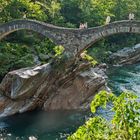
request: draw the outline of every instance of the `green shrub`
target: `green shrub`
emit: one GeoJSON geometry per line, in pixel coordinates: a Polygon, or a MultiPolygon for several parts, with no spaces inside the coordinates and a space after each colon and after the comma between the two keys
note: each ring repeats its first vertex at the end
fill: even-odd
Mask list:
{"type": "Polygon", "coordinates": [[[103,91],[98,94],[95,97],[91,104],[91,110],[94,114],[99,106],[105,108],[107,103],[110,102],[114,103],[113,104],[113,108],[111,109],[115,112],[111,121],[107,120],[104,118],[100,116],[96,116],[92,118],[89,119],[83,126],[79,127],[77,131],[66,139],[71,140],[139,140],[140,138],[140,103],[135,95],[131,93],[127,92],[128,93],[123,93],[118,97],[117,98],[114,94],[106,92],[107,91],[103,91]]]}
{"type": "Polygon", "coordinates": [[[82,60],[83,59],[91,63],[91,65],[95,66],[96,65],[99,63],[91,56],[86,52],[88,51],[84,51],[83,53],[81,53],[82,60]]]}
{"type": "Polygon", "coordinates": [[[54,47],[55,57],[61,56],[64,51],[64,47],[60,45],[58,46],[56,46],[54,47]]]}
{"type": "Polygon", "coordinates": [[[0,46],[0,67],[1,65],[0,70],[0,77],[4,77],[2,76],[5,75],[8,71],[18,69],[24,67],[32,66],[34,65],[34,61],[33,57],[32,52],[29,48],[28,46],[22,44],[10,43],[1,43],[0,46]]]}

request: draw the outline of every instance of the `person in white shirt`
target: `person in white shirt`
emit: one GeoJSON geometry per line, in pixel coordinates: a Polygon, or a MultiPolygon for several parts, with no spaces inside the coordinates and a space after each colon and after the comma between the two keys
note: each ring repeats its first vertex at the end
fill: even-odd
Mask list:
{"type": "Polygon", "coordinates": [[[26,12],[24,12],[23,16],[23,20],[24,19],[28,18],[26,16],[26,12]]]}
{"type": "Polygon", "coordinates": [[[87,28],[87,23],[88,22],[84,23],[84,28],[87,28]]]}
{"type": "Polygon", "coordinates": [[[129,20],[134,20],[135,15],[133,13],[129,13],[129,20]]]}
{"type": "Polygon", "coordinates": [[[110,16],[107,16],[106,20],[106,24],[109,24],[111,20],[110,16]]]}

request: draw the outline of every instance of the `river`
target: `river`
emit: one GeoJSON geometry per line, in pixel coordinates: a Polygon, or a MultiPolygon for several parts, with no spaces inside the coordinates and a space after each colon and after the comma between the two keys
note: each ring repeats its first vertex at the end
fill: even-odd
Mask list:
{"type": "MultiPolygon", "coordinates": [[[[89,116],[89,113],[81,112],[70,111],[46,112],[35,111],[33,112],[27,113],[10,117],[0,119],[0,138],[7,138],[4,140],[28,140],[30,136],[34,136],[35,137],[39,140],[62,140],[66,139],[67,136],[75,131],[80,125],[84,123],[85,119],[89,116]]],[[[139,97],[140,95],[140,64],[136,64],[134,65],[119,67],[111,67],[107,70],[108,80],[108,84],[113,91],[118,95],[121,92],[126,90],[130,90],[135,92],[139,97]]],[[[109,117],[110,116],[109,112],[108,114],[102,111],[100,112],[105,114],[104,115],[109,117]]]]}
{"type": "Polygon", "coordinates": [[[124,91],[128,91],[127,90],[134,92],[137,96],[140,96],[140,64],[136,64],[132,65],[116,67],[112,67],[107,70],[107,74],[109,78],[107,79],[109,79],[108,84],[111,89],[117,94],[119,94],[124,91]]]}

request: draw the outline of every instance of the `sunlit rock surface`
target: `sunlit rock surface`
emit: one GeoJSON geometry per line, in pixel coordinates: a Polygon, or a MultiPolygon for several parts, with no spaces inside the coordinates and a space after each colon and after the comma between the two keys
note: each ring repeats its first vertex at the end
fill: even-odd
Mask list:
{"type": "Polygon", "coordinates": [[[44,108],[45,110],[54,109],[75,109],[88,108],[89,103],[92,99],[94,97],[92,97],[100,88],[105,86],[105,79],[100,75],[96,73],[95,74],[94,68],[90,68],[89,70],[83,72],[79,72],[74,78],[70,79],[69,79],[55,91],[44,104],[44,108]],[[87,106],[86,104],[87,102],[87,106]]]}
{"type": "Polygon", "coordinates": [[[124,65],[130,64],[134,64],[140,62],[140,44],[138,44],[133,47],[132,48],[128,47],[118,51],[115,53],[114,53],[110,56],[110,60],[111,60],[113,64],[124,65]]]}
{"type": "Polygon", "coordinates": [[[43,64],[45,65],[16,70],[8,73],[2,81],[0,85],[0,117],[12,115],[16,113],[21,113],[38,108],[45,110],[63,110],[80,109],[84,109],[84,110],[89,108],[89,104],[95,94],[101,89],[105,89],[106,87],[105,75],[106,65],[100,65],[94,68],[89,68],[85,70],[86,65],[80,65],[79,68],[73,68],[69,70],[63,69],[59,71],[54,69],[54,67],[50,64],[43,64]],[[82,72],[81,68],[85,68],[82,72]]]}

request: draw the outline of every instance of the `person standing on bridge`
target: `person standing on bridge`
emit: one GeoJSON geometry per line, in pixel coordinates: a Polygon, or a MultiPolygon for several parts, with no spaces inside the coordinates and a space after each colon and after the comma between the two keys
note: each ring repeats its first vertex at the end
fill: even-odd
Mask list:
{"type": "Polygon", "coordinates": [[[105,24],[109,24],[111,20],[110,16],[107,16],[105,24]]]}
{"type": "Polygon", "coordinates": [[[129,20],[134,20],[135,15],[133,13],[129,13],[129,20]]]}
{"type": "Polygon", "coordinates": [[[86,23],[82,24],[84,23],[80,23],[79,29],[86,29],[87,27],[87,21],[86,23]]]}
{"type": "Polygon", "coordinates": [[[27,18],[26,14],[28,13],[26,12],[24,12],[23,17],[23,19],[26,19],[27,18]]]}
{"type": "Polygon", "coordinates": [[[88,26],[87,23],[88,22],[84,23],[84,28],[86,28],[87,30],[88,26]]]}
{"type": "Polygon", "coordinates": [[[84,28],[82,23],[80,23],[79,29],[83,29],[84,28]]]}

